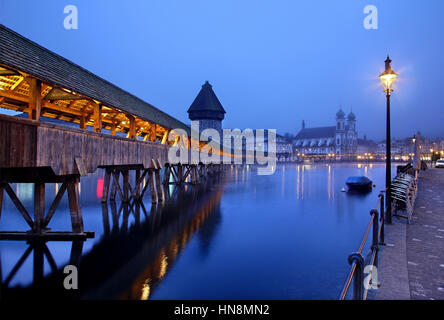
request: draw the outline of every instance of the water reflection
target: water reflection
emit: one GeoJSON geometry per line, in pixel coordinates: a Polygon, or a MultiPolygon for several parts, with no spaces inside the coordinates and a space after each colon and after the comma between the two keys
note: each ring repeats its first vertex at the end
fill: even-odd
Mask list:
{"type": "MultiPolygon", "coordinates": [[[[79,261],[79,289],[77,295],[62,288],[62,268],[71,262],[73,242],[49,242],[45,244],[53,259],[53,264],[43,247],[37,255],[37,261],[44,261],[43,279],[40,283],[52,289],[38,296],[46,298],[148,299],[336,299],[341,289],[349,268],[346,258],[359,244],[369,220],[369,210],[375,206],[378,192],[384,183],[385,168],[383,164],[315,164],[288,164],[278,167],[273,176],[257,176],[254,167],[232,167],[226,174],[226,180],[205,186],[177,188],[171,185],[165,191],[166,205],[152,205],[148,195],[143,202],[127,205],[117,202],[102,206],[98,192],[102,176],[100,172],[82,181],[82,208],[87,229],[95,232],[97,238],[83,242],[82,257],[79,261]],[[352,195],[341,191],[348,176],[366,174],[378,187],[372,192],[362,196],[352,195]]],[[[32,247],[26,260],[7,283],[4,296],[10,298],[32,297],[34,270],[33,259],[35,251],[32,247]]],[[[23,242],[0,242],[0,265],[3,284],[30,245],[23,242]]],[[[12,230],[24,225],[22,216],[16,214],[12,203],[5,201],[1,227],[12,230]]],[[[69,208],[63,199],[52,221],[53,229],[64,230],[69,228],[69,208]]],[[[37,267],[36,278],[42,279],[42,267],[37,267]]],[[[55,191],[58,186],[48,185],[47,194],[55,191]]],[[[32,207],[32,199],[24,205],[32,207]]],[[[22,192],[28,187],[20,185],[22,192]]]]}
{"type": "MultiPolygon", "coordinates": [[[[65,265],[59,267],[54,258],[52,253],[49,249],[46,241],[34,240],[27,242],[26,249],[11,269],[8,274],[2,275],[2,262],[0,258],[0,300],[5,299],[23,299],[29,297],[37,299],[50,296],[54,296],[58,298],[72,298],[77,296],[76,292],[64,290],[63,285],[63,275],[62,270],[65,265]],[[25,287],[20,285],[10,286],[19,271],[28,260],[32,260],[32,285],[25,287]],[[45,265],[50,269],[49,276],[45,276],[45,265]]],[[[69,256],[69,261],[67,264],[79,267],[81,259],[84,241],[72,241],[69,256]]]]}
{"type": "Polygon", "coordinates": [[[168,272],[193,235],[197,235],[201,243],[201,253],[205,256],[211,249],[211,240],[221,220],[220,201],[222,194],[223,183],[205,185],[167,188],[165,193],[168,200],[164,205],[151,205],[149,212],[143,202],[135,202],[128,204],[111,201],[109,204],[102,204],[102,217],[103,233],[101,238],[90,251],[82,256],[83,241],[72,241],[69,262],[58,266],[46,242],[29,242],[24,252],[9,272],[2,277],[2,264],[0,259],[1,299],[10,299],[31,296],[37,291],[46,297],[79,299],[148,299],[152,293],[168,272]],[[79,269],[79,291],[70,295],[69,290],[63,290],[63,269],[66,264],[76,265],[79,269]],[[27,286],[11,284],[18,271],[24,266],[27,260],[33,260],[32,268],[33,276],[31,284],[27,286]],[[45,272],[45,261],[49,270],[45,272]]]}

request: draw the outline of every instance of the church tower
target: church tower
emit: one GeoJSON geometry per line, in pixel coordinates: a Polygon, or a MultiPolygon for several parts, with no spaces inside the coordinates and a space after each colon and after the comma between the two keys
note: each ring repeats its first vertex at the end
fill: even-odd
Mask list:
{"type": "Polygon", "coordinates": [[[217,97],[212,88],[212,86],[207,80],[202,87],[200,91],[188,110],[189,119],[193,121],[199,121],[199,128],[200,132],[208,128],[216,129],[219,133],[222,138],[222,121],[226,112],[217,97]]]}
{"type": "Polygon", "coordinates": [[[356,117],[353,112],[350,112],[347,117],[347,126],[349,130],[354,131],[356,130],[356,117]]]}
{"type": "Polygon", "coordinates": [[[347,131],[347,141],[348,153],[353,155],[356,153],[357,149],[357,140],[356,121],[356,117],[352,111],[347,115],[347,125],[346,123],[347,131]]]}
{"type": "Polygon", "coordinates": [[[335,143],[336,147],[336,154],[340,155],[344,153],[344,150],[343,145],[344,147],[346,137],[345,136],[345,113],[343,112],[341,106],[340,108],[336,114],[336,139],[335,143]]]}

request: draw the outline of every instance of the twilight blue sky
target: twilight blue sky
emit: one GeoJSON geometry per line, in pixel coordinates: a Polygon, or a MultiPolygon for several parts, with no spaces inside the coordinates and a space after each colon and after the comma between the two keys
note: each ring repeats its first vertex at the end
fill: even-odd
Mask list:
{"type": "Polygon", "coordinates": [[[444,81],[441,77],[444,59],[443,26],[444,0],[276,0],[272,1],[210,0],[143,0],[120,1],[92,0],[88,1],[70,0],[33,1],[0,0],[0,23],[65,57],[188,123],[186,111],[205,81],[209,80],[227,112],[223,127],[277,128],[279,133],[297,133],[304,118],[308,126],[333,125],[335,113],[340,104],[347,113],[352,108],[357,117],[358,135],[378,139],[383,138],[385,133],[385,98],[376,76],[383,70],[385,58],[388,52],[393,60],[393,68],[401,75],[392,99],[392,134],[398,137],[411,135],[418,130],[429,136],[444,136],[443,115],[444,81]],[[77,5],[79,12],[79,30],[65,30],[63,8],[69,4],[77,5]],[[364,8],[368,3],[378,7],[379,30],[367,30],[363,28],[364,8]]]}

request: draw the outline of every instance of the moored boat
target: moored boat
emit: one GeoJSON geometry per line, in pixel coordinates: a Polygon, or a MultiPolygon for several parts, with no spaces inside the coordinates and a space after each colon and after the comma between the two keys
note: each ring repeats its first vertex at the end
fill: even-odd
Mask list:
{"type": "Polygon", "coordinates": [[[349,190],[349,191],[364,192],[368,192],[372,190],[372,180],[364,176],[351,176],[346,180],[346,184],[349,190]]]}

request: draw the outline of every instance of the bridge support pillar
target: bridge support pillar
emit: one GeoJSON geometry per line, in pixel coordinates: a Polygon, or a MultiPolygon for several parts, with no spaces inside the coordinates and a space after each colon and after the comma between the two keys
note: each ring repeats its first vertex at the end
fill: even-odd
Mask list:
{"type": "MultiPolygon", "coordinates": [[[[123,203],[131,204],[131,208],[134,204],[133,201],[138,202],[142,201],[144,195],[148,188],[150,189],[151,201],[153,203],[164,202],[164,197],[160,174],[161,168],[155,162],[152,168],[144,169],[132,168],[110,167],[106,167],[102,196],[102,203],[107,203],[109,194],[109,201],[115,201],[117,192],[119,194],[120,198],[123,203]],[[132,186],[130,182],[130,170],[135,170],[134,186],[132,186]],[[120,173],[123,177],[123,184],[120,186],[120,173]],[[111,184],[111,191],[108,190],[111,184]],[[148,181],[145,183],[146,177],[148,181]]],[[[166,166],[166,177],[170,169],[170,168],[166,166]]]]}
{"type": "Polygon", "coordinates": [[[79,189],[80,185],[79,178],[76,179],[76,180],[68,184],[67,188],[68,194],[68,198],[70,211],[72,226],[72,231],[76,233],[83,233],[84,229],[83,223],[83,219],[81,210],[79,189]]]}
{"type": "Polygon", "coordinates": [[[177,184],[181,185],[184,181],[183,169],[183,165],[182,164],[178,164],[177,167],[177,184]]]}
{"type": "MultiPolygon", "coordinates": [[[[211,176],[215,176],[220,174],[224,171],[225,167],[224,165],[206,164],[201,163],[197,164],[166,164],[165,169],[162,185],[167,186],[171,184],[180,185],[187,183],[194,185],[204,182],[211,176]],[[170,183],[170,177],[172,176],[174,181],[170,183]]],[[[158,181],[156,185],[161,185],[158,181]]]]}
{"type": "Polygon", "coordinates": [[[108,202],[107,201],[109,193],[110,184],[111,176],[111,170],[107,168],[105,170],[104,182],[103,186],[102,199],[102,203],[108,202]]]}
{"type": "Polygon", "coordinates": [[[1,208],[3,197],[3,191],[6,191],[9,197],[30,228],[30,231],[0,231],[0,240],[84,240],[88,238],[94,237],[94,232],[84,232],[83,220],[80,203],[79,184],[80,186],[80,176],[62,176],[55,179],[45,180],[49,178],[35,178],[20,182],[34,183],[34,210],[32,218],[9,183],[14,183],[14,181],[0,182],[0,208],[1,208]],[[72,228],[72,232],[61,232],[51,231],[48,227],[65,192],[67,191],[72,228]],[[45,187],[46,183],[55,183],[62,183],[47,212],[45,209],[45,187]]]}
{"type": "Polygon", "coordinates": [[[161,169],[159,168],[160,169],[155,169],[155,179],[157,190],[157,197],[159,202],[164,202],[164,198],[163,189],[161,181],[161,169]]]}
{"type": "Polygon", "coordinates": [[[142,170],[138,169],[136,170],[135,171],[135,186],[134,190],[135,196],[138,200],[140,197],[140,187],[143,181],[142,179],[141,181],[141,171],[142,170]]]}
{"type": "Polygon", "coordinates": [[[194,185],[199,184],[199,178],[198,169],[196,164],[192,165],[191,166],[191,183],[194,185]]]}
{"type": "Polygon", "coordinates": [[[44,223],[45,205],[45,184],[43,183],[35,183],[34,186],[34,228],[33,228],[35,232],[39,233],[43,230],[42,229],[44,223]]]}
{"type": "Polygon", "coordinates": [[[157,200],[157,195],[155,183],[155,177],[154,170],[149,170],[148,173],[149,179],[149,183],[151,195],[151,202],[154,204],[156,204],[158,199],[157,200]]]}
{"type": "Polygon", "coordinates": [[[169,185],[171,173],[171,168],[169,164],[166,164],[164,170],[163,185],[167,186],[168,185],[169,185]]]}
{"type": "Polygon", "coordinates": [[[129,196],[129,191],[130,187],[129,182],[129,170],[124,170],[122,171],[123,179],[123,197],[122,201],[126,203],[128,203],[130,199],[129,196]]]}

